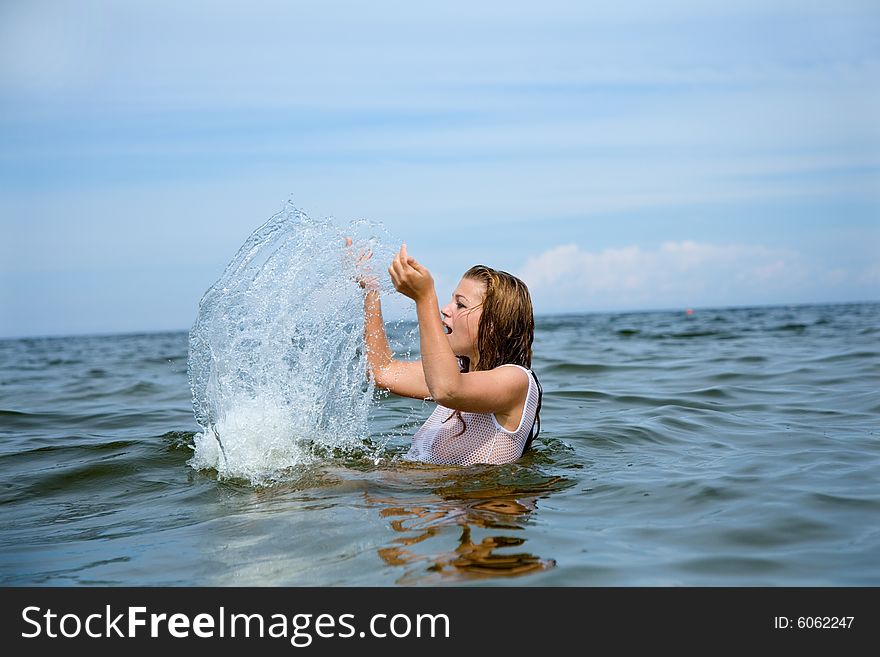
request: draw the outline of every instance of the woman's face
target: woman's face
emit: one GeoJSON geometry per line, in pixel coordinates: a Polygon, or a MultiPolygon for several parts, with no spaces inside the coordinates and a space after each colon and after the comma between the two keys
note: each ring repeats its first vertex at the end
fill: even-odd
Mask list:
{"type": "Polygon", "coordinates": [[[450,345],[456,356],[464,356],[472,359],[475,357],[474,348],[477,340],[479,323],[482,312],[482,306],[486,289],[484,283],[463,277],[453,293],[451,302],[441,309],[442,320],[446,329],[450,345]]]}

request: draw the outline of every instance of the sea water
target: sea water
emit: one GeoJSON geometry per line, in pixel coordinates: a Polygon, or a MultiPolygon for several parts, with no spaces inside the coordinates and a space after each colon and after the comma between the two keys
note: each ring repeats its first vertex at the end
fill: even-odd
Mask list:
{"type": "MultiPolygon", "coordinates": [[[[325,451],[308,446],[337,440],[317,407],[311,424],[263,421],[279,452],[262,463],[258,454],[230,457],[238,476],[223,466],[219,453],[194,464],[215,439],[195,420],[188,371],[188,332],[0,340],[0,582],[5,585],[224,586],[472,585],[615,586],[878,586],[880,577],[880,303],[854,303],[583,314],[537,316],[533,365],[543,384],[542,434],[522,460],[504,466],[440,467],[402,461],[412,434],[431,411],[431,404],[388,395],[367,399],[365,430],[357,385],[347,407],[358,428],[337,430],[353,448],[325,451]],[[365,433],[369,446],[356,446],[365,433]]],[[[257,405],[259,397],[243,386],[237,396],[219,397],[211,413],[227,414],[217,433],[231,452],[237,427],[229,421],[238,400],[257,405]]],[[[402,355],[419,356],[414,322],[387,326],[402,355]]],[[[347,379],[351,358],[338,360],[339,376],[347,379]]],[[[291,366],[261,354],[261,358],[287,373],[291,366]]],[[[244,408],[241,417],[271,412],[244,408]]]]}

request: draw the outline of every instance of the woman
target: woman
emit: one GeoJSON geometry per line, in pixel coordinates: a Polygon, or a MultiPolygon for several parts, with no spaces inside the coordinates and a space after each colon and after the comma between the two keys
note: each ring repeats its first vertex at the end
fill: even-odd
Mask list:
{"type": "Polygon", "coordinates": [[[430,463],[463,465],[509,463],[519,458],[537,434],[542,391],[530,368],[534,323],[531,301],[526,285],[512,275],[480,265],[468,269],[438,319],[438,302],[431,273],[411,256],[403,245],[388,270],[396,290],[415,301],[420,333],[421,361],[394,360],[385,332],[378,289],[367,278],[360,281],[365,290],[365,336],[369,373],[376,386],[407,397],[433,400],[439,405],[415,435],[409,457],[430,463]]]}

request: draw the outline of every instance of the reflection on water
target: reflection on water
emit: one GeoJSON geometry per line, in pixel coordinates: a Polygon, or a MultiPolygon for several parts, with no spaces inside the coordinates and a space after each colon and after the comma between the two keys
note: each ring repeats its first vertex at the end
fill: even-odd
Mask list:
{"type": "Polygon", "coordinates": [[[426,584],[519,576],[554,568],[556,559],[536,555],[522,549],[526,541],[524,530],[534,519],[539,499],[569,486],[570,482],[561,477],[529,477],[529,481],[506,484],[498,482],[481,482],[468,476],[468,472],[454,471],[437,480],[431,496],[401,504],[399,500],[376,498],[365,492],[366,501],[371,505],[381,506],[380,517],[388,519],[391,528],[397,535],[389,545],[378,549],[378,555],[388,566],[405,568],[404,574],[396,580],[396,584],[426,584]]]}

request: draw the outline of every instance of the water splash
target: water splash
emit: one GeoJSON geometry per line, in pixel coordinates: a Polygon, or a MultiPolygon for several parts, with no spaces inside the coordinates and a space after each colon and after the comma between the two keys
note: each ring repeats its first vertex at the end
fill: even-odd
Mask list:
{"type": "Polygon", "coordinates": [[[341,230],[331,219],[314,220],[289,203],[248,238],[219,279],[202,297],[197,318],[190,332],[188,368],[195,416],[203,431],[195,437],[194,454],[188,464],[197,469],[215,468],[221,477],[248,479],[252,484],[267,484],[282,478],[293,468],[313,461],[318,453],[334,450],[363,449],[368,435],[367,420],[373,397],[372,385],[367,382],[363,338],[363,293],[355,280],[355,255],[369,250],[374,254],[370,262],[384,292],[393,290],[389,276],[380,274],[392,259],[391,240],[381,225],[358,219],[341,230]],[[353,247],[345,249],[345,237],[352,237],[353,247]]]}

